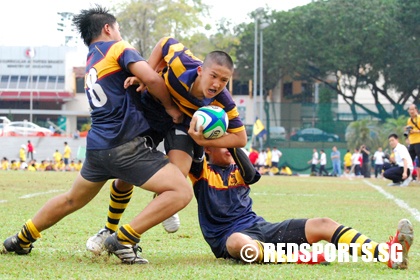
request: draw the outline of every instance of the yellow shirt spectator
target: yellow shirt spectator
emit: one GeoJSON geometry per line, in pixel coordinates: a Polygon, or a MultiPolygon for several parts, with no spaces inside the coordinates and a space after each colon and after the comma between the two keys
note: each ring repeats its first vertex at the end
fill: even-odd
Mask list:
{"type": "Polygon", "coordinates": [[[350,167],[352,166],[352,162],[351,158],[352,156],[352,152],[351,154],[349,150],[345,155],[344,158],[344,166],[346,167],[350,167]]]}
{"type": "Polygon", "coordinates": [[[10,165],[7,159],[3,159],[1,165],[1,169],[4,170],[9,170],[10,166],[10,165]]]}
{"type": "Polygon", "coordinates": [[[76,171],[80,171],[82,168],[83,163],[81,162],[83,161],[79,160],[78,163],[75,164],[75,169],[76,171]]]}
{"type": "Polygon", "coordinates": [[[53,155],[54,161],[57,163],[59,163],[62,158],[62,154],[57,150],[56,150],[53,155]]]}
{"type": "Polygon", "coordinates": [[[24,145],[22,145],[19,151],[19,157],[20,161],[26,162],[26,151],[24,145]]]}
{"type": "Polygon", "coordinates": [[[34,165],[33,163],[33,165],[29,165],[27,169],[29,171],[33,171],[31,172],[37,171],[36,167],[34,165]]]}

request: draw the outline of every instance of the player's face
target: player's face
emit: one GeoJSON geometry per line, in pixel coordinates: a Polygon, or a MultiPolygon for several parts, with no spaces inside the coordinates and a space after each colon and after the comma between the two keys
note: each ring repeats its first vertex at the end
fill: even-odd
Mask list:
{"type": "Polygon", "coordinates": [[[209,153],[211,163],[220,166],[227,166],[234,162],[232,157],[228,149],[224,148],[218,148],[210,147],[212,148],[207,148],[207,149],[209,153]]]}
{"type": "Polygon", "coordinates": [[[120,32],[120,28],[118,22],[115,22],[115,24],[110,26],[110,35],[112,39],[112,40],[117,41],[123,40],[122,39],[120,32]]]}
{"type": "MultiPolygon", "coordinates": [[[[229,68],[214,63],[203,67],[198,67],[198,75],[201,76],[201,80],[200,85],[203,96],[200,98],[212,98],[216,96],[225,88],[231,77],[233,73],[229,68]]],[[[199,98],[201,97],[196,97],[199,98]]]]}

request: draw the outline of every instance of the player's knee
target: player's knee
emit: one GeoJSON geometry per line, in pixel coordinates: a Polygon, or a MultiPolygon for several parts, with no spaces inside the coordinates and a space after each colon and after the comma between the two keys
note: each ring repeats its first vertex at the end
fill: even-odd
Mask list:
{"type": "Polygon", "coordinates": [[[338,223],[333,220],[332,219],[327,217],[323,217],[323,218],[316,218],[317,228],[322,229],[325,231],[329,230],[330,229],[334,229],[337,227],[338,223]]]}
{"type": "Polygon", "coordinates": [[[230,255],[234,257],[238,256],[242,248],[246,243],[245,241],[244,243],[243,235],[239,233],[232,233],[234,234],[230,235],[226,242],[226,248],[230,255]]]}
{"type": "Polygon", "coordinates": [[[180,200],[183,204],[185,206],[192,200],[193,196],[193,190],[189,184],[187,182],[187,187],[181,188],[183,189],[179,192],[180,198],[180,200]]]}

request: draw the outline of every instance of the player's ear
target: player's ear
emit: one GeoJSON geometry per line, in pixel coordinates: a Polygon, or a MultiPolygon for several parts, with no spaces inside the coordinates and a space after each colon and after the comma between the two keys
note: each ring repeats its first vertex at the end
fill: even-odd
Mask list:
{"type": "Polygon", "coordinates": [[[198,66],[197,71],[198,76],[201,76],[202,72],[202,66],[198,66]]]}

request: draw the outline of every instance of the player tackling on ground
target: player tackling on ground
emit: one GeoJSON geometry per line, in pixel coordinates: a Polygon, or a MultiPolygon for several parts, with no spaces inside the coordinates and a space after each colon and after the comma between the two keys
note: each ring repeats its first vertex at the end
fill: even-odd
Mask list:
{"type": "MultiPolygon", "coordinates": [[[[233,147],[242,147],[246,145],[247,138],[244,126],[239,116],[236,105],[226,87],[233,74],[234,66],[231,57],[223,51],[213,51],[202,61],[195,57],[188,48],[173,38],[165,37],[160,40],[155,47],[148,61],[151,67],[160,72],[167,86],[174,101],[185,115],[183,124],[174,124],[160,103],[146,91],[141,94],[140,106],[152,129],[155,133],[154,141],[156,145],[165,137],[165,149],[171,163],[175,164],[186,177],[194,157],[201,158],[203,153],[199,146],[233,147]],[[187,133],[192,116],[197,109],[210,104],[216,105],[225,109],[229,119],[228,134],[216,139],[206,140],[201,133],[192,137],[187,133]]],[[[118,223],[123,211],[127,206],[134,186],[117,179],[111,185],[111,197],[107,223],[97,234],[88,239],[86,246],[88,250],[97,254],[104,239],[118,228],[118,223]]],[[[162,222],[167,232],[175,232],[179,227],[179,219],[177,214],[162,222]]],[[[142,81],[134,78],[126,80],[126,87],[140,83],[139,92],[144,88],[142,81]]]]}

